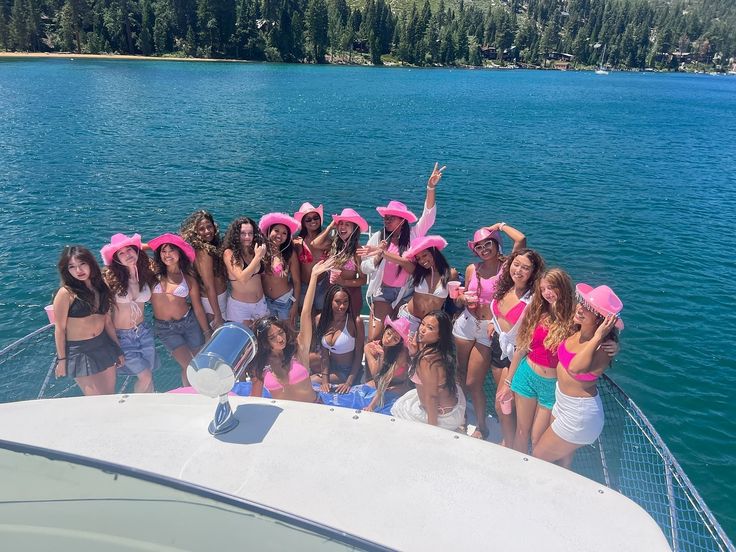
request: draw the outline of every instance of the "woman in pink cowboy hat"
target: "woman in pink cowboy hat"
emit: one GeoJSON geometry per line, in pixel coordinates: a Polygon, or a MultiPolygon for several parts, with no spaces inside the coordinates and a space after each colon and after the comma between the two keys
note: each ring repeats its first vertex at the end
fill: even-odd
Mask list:
{"type": "Polygon", "coordinates": [[[403,304],[398,310],[398,317],[409,321],[411,334],[416,332],[423,317],[432,311],[441,309],[448,296],[447,282],[457,278],[457,272],[451,268],[441,251],[447,246],[447,242],[441,236],[434,235],[419,237],[411,242],[411,246],[401,257],[389,252],[384,252],[384,257],[395,262],[413,276],[409,282],[413,292],[408,302],[403,304]]]}
{"type": "Polygon", "coordinates": [[[376,387],[376,395],[364,410],[371,411],[382,408],[388,402],[394,401],[408,391],[408,371],[410,362],[409,339],[410,329],[408,320],[404,319],[391,320],[390,316],[384,319],[384,332],[380,341],[374,341],[367,344],[365,348],[366,365],[370,378],[368,385],[376,387]]]}
{"type": "Polygon", "coordinates": [[[597,380],[610,365],[618,350],[618,332],[625,326],[619,316],[623,305],[612,289],[605,285],[594,288],[581,282],[576,287],[578,302],[574,315],[575,333],[563,341],[558,349],[557,382],[551,425],[542,436],[533,451],[535,457],[570,467],[575,450],[582,446],[594,443],[601,434],[604,423],[603,407],[597,388],[597,380]]]}
{"type": "Polygon", "coordinates": [[[106,266],[103,272],[103,276],[112,293],[113,306],[111,313],[118,341],[125,355],[125,364],[117,369],[119,374],[137,376],[134,392],[154,392],[152,371],[158,367],[153,330],[144,318],[145,303],[151,301],[151,291],[157,281],[156,277],[151,267],[151,260],[143,250],[140,235],[136,234],[130,237],[120,233],[112,236],[110,242],[101,248],[101,255],[106,266]]]}
{"type": "Polygon", "coordinates": [[[182,386],[189,386],[186,370],[189,363],[212,333],[200,300],[200,288],[192,265],[195,259],[194,249],[181,237],[172,233],[166,233],[149,241],[149,246],[154,252],[154,265],[158,282],[152,289],[151,301],[153,307],[155,334],[159,338],[181,367],[182,386]]]}
{"type": "Polygon", "coordinates": [[[329,256],[335,258],[335,265],[331,271],[329,280],[331,284],[337,284],[346,288],[350,296],[352,306],[355,314],[359,315],[363,306],[362,287],[366,283],[367,279],[360,269],[360,259],[358,254],[360,235],[368,230],[368,224],[358,212],[350,208],[346,208],[338,215],[333,215],[331,226],[336,227],[336,234],[330,249],[329,256]]]}
{"type": "Polygon", "coordinates": [[[180,232],[183,238],[194,247],[196,256],[194,264],[203,286],[201,301],[209,322],[214,330],[223,324],[227,306],[227,276],[220,249],[221,243],[219,228],[211,213],[205,210],[198,210],[191,214],[181,223],[180,232]]]}
{"type": "Polygon", "coordinates": [[[398,308],[408,297],[411,292],[408,280],[410,275],[399,265],[383,256],[383,252],[387,251],[401,255],[409,248],[412,240],[425,235],[433,225],[436,217],[435,200],[435,189],[439,182],[445,168],[436,163],[428,181],[423,213],[419,219],[401,202],[391,200],[387,206],[376,209],[383,218],[384,228],[371,236],[366,247],[361,250],[361,254],[364,258],[360,270],[369,277],[367,299],[372,302],[371,319],[369,326],[369,339],[374,340],[381,335],[383,328],[382,322],[386,316],[395,316],[398,308]],[[408,226],[416,221],[415,227],[408,226]]]}
{"type": "MultiPolygon", "coordinates": [[[[323,204],[316,207],[305,201],[294,215],[294,219],[302,225],[298,237],[294,237],[293,241],[300,267],[301,291],[302,299],[306,292],[307,285],[310,279],[312,268],[317,261],[326,258],[330,245],[328,236],[333,227],[332,223],[323,229],[323,204]]],[[[321,311],[324,303],[324,298],[328,285],[328,278],[324,276],[317,283],[317,289],[314,304],[315,311],[321,311]]]]}
{"type": "Polygon", "coordinates": [[[282,320],[288,320],[294,329],[301,295],[301,276],[299,262],[294,252],[292,237],[298,230],[299,224],[295,219],[284,213],[270,213],[263,216],[259,222],[259,227],[266,240],[267,247],[266,260],[266,269],[263,275],[263,286],[269,312],[282,320]]]}
{"type": "Polygon", "coordinates": [[[247,217],[239,217],[231,223],[226,232],[223,241],[223,260],[231,286],[231,291],[227,303],[226,320],[239,322],[249,327],[253,321],[269,313],[265,300],[262,279],[265,268],[264,260],[267,248],[265,241],[255,221],[247,217]]]}
{"type": "Polygon", "coordinates": [[[464,309],[455,321],[453,331],[458,357],[458,378],[464,390],[471,396],[478,419],[474,437],[483,437],[488,434],[485,413],[486,400],[483,386],[491,361],[491,340],[488,330],[492,317],[490,306],[503,265],[502,248],[502,231],[514,242],[512,253],[526,246],[526,239],[523,233],[507,224],[502,222],[476,230],[473,239],[467,242],[469,248],[480,260],[467,266],[465,273],[466,288],[461,288],[455,304],[464,309]]]}
{"type": "Polygon", "coordinates": [[[99,266],[88,249],[77,245],[64,247],[58,263],[61,285],[54,298],[56,362],[55,373],[57,378],[68,376],[74,379],[84,395],[111,394],[115,392],[116,368],[124,362],[123,352],[119,346],[109,312],[111,305],[110,292],[103,279],[99,266]]]}

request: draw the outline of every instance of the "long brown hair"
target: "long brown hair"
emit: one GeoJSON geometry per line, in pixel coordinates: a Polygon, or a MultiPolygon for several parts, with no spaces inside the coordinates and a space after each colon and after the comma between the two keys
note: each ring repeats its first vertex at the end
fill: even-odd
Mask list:
{"type": "Polygon", "coordinates": [[[526,285],[525,293],[534,289],[540,274],[544,271],[545,265],[544,261],[541,255],[532,249],[525,248],[513,252],[505,261],[502,266],[501,273],[494,296],[497,301],[500,301],[510,289],[514,288],[514,283],[510,273],[511,266],[514,260],[520,256],[526,256],[532,264],[532,270],[526,285]]]}
{"type": "MultiPolygon", "coordinates": [[[[103,274],[104,279],[110,289],[114,295],[127,296],[129,284],[130,274],[128,268],[120,263],[117,250],[112,257],[112,262],[110,266],[105,267],[103,274]]],[[[134,247],[138,254],[136,264],[136,268],[138,273],[139,287],[139,292],[146,284],[152,289],[157,281],[156,275],[154,274],[152,261],[146,252],[134,247]]]]}
{"type": "Polygon", "coordinates": [[[110,307],[110,292],[103,279],[99,265],[90,251],[85,247],[78,245],[64,246],[57,265],[62,287],[66,288],[72,295],[87,305],[92,313],[101,312],[108,312],[110,307]],[[74,259],[89,265],[91,290],[81,281],[70,274],[68,267],[69,263],[74,259]]]}

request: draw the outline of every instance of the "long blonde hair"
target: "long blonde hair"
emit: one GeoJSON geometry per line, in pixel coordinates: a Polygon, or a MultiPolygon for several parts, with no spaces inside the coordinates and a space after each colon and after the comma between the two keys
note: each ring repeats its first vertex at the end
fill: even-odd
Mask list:
{"type": "Polygon", "coordinates": [[[566,272],[558,268],[554,268],[544,271],[536,281],[532,298],[525,312],[517,339],[517,346],[524,349],[529,350],[535,328],[541,324],[545,325],[549,330],[544,342],[544,347],[549,351],[556,351],[562,341],[574,333],[573,324],[574,309],[576,304],[572,280],[566,272]],[[553,306],[542,295],[541,289],[543,279],[557,293],[557,300],[553,306]]]}

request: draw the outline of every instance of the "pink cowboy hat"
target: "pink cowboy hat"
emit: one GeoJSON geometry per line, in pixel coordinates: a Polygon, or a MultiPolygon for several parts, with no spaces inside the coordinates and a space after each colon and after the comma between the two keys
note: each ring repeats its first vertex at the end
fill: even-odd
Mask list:
{"type": "Polygon", "coordinates": [[[192,246],[181,237],[179,235],[171,233],[165,233],[149,241],[148,244],[151,249],[155,251],[166,244],[171,244],[176,246],[183,251],[183,252],[192,263],[195,259],[195,252],[192,246]]]}
{"type": "Polygon", "coordinates": [[[389,326],[393,328],[401,337],[404,343],[408,344],[410,329],[410,323],[408,319],[403,318],[399,318],[394,321],[387,315],[384,320],[384,326],[389,326]]]}
{"type": "Polygon", "coordinates": [[[268,213],[261,218],[258,224],[261,231],[266,237],[269,228],[276,224],[281,224],[287,227],[290,231],[292,235],[299,229],[300,223],[292,217],[284,213],[268,213]]]}
{"type": "Polygon", "coordinates": [[[323,213],[323,205],[320,204],[318,207],[314,207],[310,202],[304,202],[301,206],[298,211],[294,213],[294,219],[301,223],[303,216],[311,212],[314,212],[318,214],[320,218],[320,221],[324,220],[323,213]]]}
{"type": "Polygon", "coordinates": [[[417,218],[415,214],[408,210],[405,204],[401,203],[402,202],[391,200],[386,207],[377,207],[376,210],[382,217],[389,215],[397,216],[406,220],[410,223],[416,222],[417,218]]]}
{"type": "Polygon", "coordinates": [[[356,211],[350,208],[344,208],[341,214],[337,215],[332,215],[332,219],[336,224],[341,221],[345,221],[350,222],[358,226],[361,232],[366,232],[368,228],[368,224],[364,218],[359,215],[356,211]]]}
{"type": "MultiPolygon", "coordinates": [[[[576,291],[579,298],[585,307],[596,312],[602,316],[617,315],[617,317],[623,308],[623,304],[619,298],[610,287],[604,285],[594,288],[586,283],[578,283],[576,286],[576,291]]],[[[615,325],[620,330],[624,330],[624,323],[619,317],[615,325]]]]}
{"type": "Polygon", "coordinates": [[[474,248],[475,244],[486,239],[491,238],[495,240],[498,244],[499,254],[503,254],[502,247],[502,238],[500,232],[496,231],[491,231],[486,226],[477,230],[474,234],[472,240],[467,242],[469,248],[475,253],[474,248]]]}
{"type": "Polygon", "coordinates": [[[142,249],[141,236],[137,233],[130,237],[121,233],[117,233],[111,237],[110,243],[103,246],[100,252],[103,259],[104,264],[108,266],[112,264],[114,254],[124,247],[132,246],[137,248],[139,251],[142,249]]]}
{"type": "Polygon", "coordinates": [[[447,242],[440,235],[432,235],[420,237],[412,241],[409,249],[403,253],[403,257],[408,258],[412,258],[422,251],[434,247],[440,250],[444,249],[447,245],[447,242]]]}

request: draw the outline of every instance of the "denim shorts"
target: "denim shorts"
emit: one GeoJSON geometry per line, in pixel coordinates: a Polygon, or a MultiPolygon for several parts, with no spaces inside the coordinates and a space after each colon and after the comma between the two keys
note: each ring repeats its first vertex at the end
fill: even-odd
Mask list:
{"type": "Polygon", "coordinates": [[[191,308],[182,319],[170,321],[164,321],[155,319],[155,333],[170,353],[181,347],[185,346],[192,350],[196,349],[202,346],[204,342],[204,336],[191,308]]]}
{"type": "MultiPolygon", "coordinates": [[[[330,287],[329,278],[323,275],[317,281],[313,306],[314,309],[321,311],[324,306],[324,302],[328,288],[330,287]]],[[[299,308],[302,308],[308,285],[308,283],[301,282],[301,296],[299,308]]]]}
{"type": "MultiPolygon", "coordinates": [[[[391,304],[398,299],[402,287],[398,287],[383,285],[381,285],[379,293],[373,297],[373,302],[386,302],[391,304]]],[[[402,301],[407,301],[413,294],[413,288],[409,287],[402,299],[402,301]]]]}
{"type": "Polygon", "coordinates": [[[117,337],[125,357],[125,364],[118,369],[118,373],[122,375],[136,375],[147,369],[154,370],[158,368],[158,360],[155,349],[154,336],[152,329],[146,321],[136,327],[138,328],[128,329],[120,329],[116,330],[117,337]]]}
{"type": "Polygon", "coordinates": [[[266,304],[271,315],[275,316],[281,320],[289,320],[289,312],[294,300],[293,292],[289,291],[276,299],[271,299],[266,296],[266,304]]]}
{"type": "Polygon", "coordinates": [[[526,356],[520,362],[512,380],[511,389],[514,392],[526,398],[536,399],[540,406],[551,411],[555,402],[555,394],[556,378],[545,378],[536,373],[529,363],[526,356]]]}

